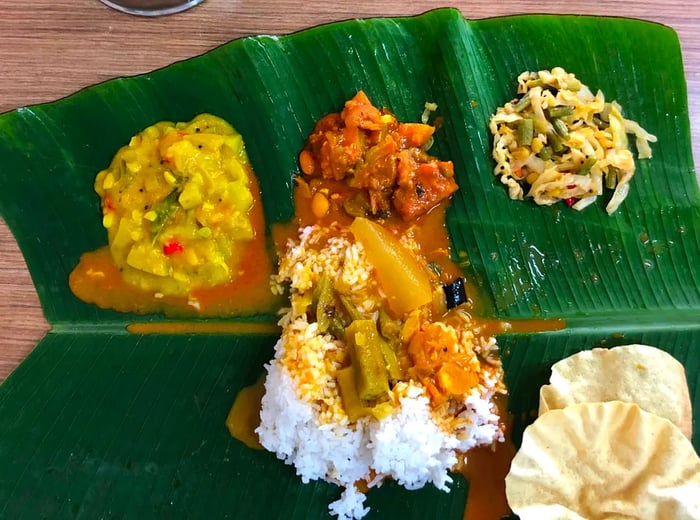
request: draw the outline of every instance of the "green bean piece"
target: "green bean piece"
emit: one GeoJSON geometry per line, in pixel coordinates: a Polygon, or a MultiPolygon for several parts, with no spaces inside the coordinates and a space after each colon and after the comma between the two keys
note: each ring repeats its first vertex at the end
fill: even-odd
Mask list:
{"type": "Polygon", "coordinates": [[[537,155],[543,160],[548,160],[552,158],[553,152],[552,147],[548,146],[544,146],[537,155]]]}
{"type": "Polygon", "coordinates": [[[528,94],[524,94],[520,99],[513,107],[514,111],[517,113],[521,112],[525,109],[530,106],[531,102],[531,100],[528,94]]]}
{"type": "Polygon", "coordinates": [[[600,129],[604,129],[608,127],[609,123],[600,118],[598,115],[594,115],[592,119],[593,123],[600,129]]]}
{"type": "Polygon", "coordinates": [[[560,119],[553,119],[552,124],[556,133],[561,137],[565,139],[569,134],[568,129],[565,123],[560,119]]]}
{"type": "Polygon", "coordinates": [[[558,154],[564,151],[565,147],[560,137],[554,132],[551,131],[547,133],[548,144],[549,143],[554,154],[558,154]]]}
{"type": "Polygon", "coordinates": [[[403,370],[397,356],[396,352],[400,344],[401,323],[391,318],[386,310],[382,307],[379,311],[378,324],[378,328],[381,338],[385,345],[382,345],[382,349],[389,373],[392,380],[398,380],[403,378],[403,370]]]}
{"type": "Polygon", "coordinates": [[[375,322],[371,319],[354,321],[345,329],[345,339],[349,348],[355,373],[355,380],[359,397],[364,400],[375,400],[387,396],[389,389],[389,374],[380,342],[383,341],[377,331],[375,322]]]}
{"type": "Polygon", "coordinates": [[[383,356],[389,376],[390,380],[395,381],[399,381],[403,379],[403,373],[396,353],[392,345],[388,341],[384,340],[381,336],[377,336],[377,343],[379,346],[383,356]]]}
{"type": "Polygon", "coordinates": [[[392,319],[386,310],[382,307],[379,311],[378,321],[379,331],[382,336],[388,340],[393,340],[399,338],[401,330],[401,324],[399,321],[392,319]]]}
{"type": "Polygon", "coordinates": [[[518,126],[518,141],[521,146],[531,146],[534,135],[534,121],[530,118],[526,118],[519,121],[518,126]]]}
{"type": "Polygon", "coordinates": [[[573,115],[574,109],[573,107],[568,105],[553,107],[548,110],[550,118],[558,118],[567,117],[573,115]]]}
{"type": "Polygon", "coordinates": [[[609,166],[608,170],[605,174],[605,182],[606,188],[611,189],[615,189],[618,181],[618,176],[620,172],[618,168],[613,166],[609,166]]]}
{"type": "Polygon", "coordinates": [[[576,172],[580,175],[587,175],[589,174],[592,167],[596,162],[596,158],[592,157],[588,157],[584,162],[580,169],[576,172]]]}
{"type": "Polygon", "coordinates": [[[342,403],[349,420],[353,422],[369,413],[359,396],[356,384],[356,376],[354,367],[351,365],[341,369],[336,372],[336,379],[342,403]]]}
{"type": "Polygon", "coordinates": [[[324,333],[328,330],[335,312],[335,303],[332,280],[327,275],[322,275],[319,280],[313,294],[312,305],[315,310],[315,314],[318,330],[319,332],[324,333]]]}
{"type": "Polygon", "coordinates": [[[331,319],[328,327],[328,331],[331,335],[337,339],[342,340],[344,339],[345,329],[346,324],[343,321],[339,315],[335,314],[331,319]]]}
{"type": "Polygon", "coordinates": [[[151,235],[154,240],[160,233],[166,224],[177,209],[179,207],[178,200],[180,193],[176,188],[155,206],[156,218],[151,224],[151,235]]]}
{"type": "Polygon", "coordinates": [[[338,298],[345,309],[351,321],[363,319],[363,316],[352,303],[350,299],[345,295],[339,293],[338,298]]]}

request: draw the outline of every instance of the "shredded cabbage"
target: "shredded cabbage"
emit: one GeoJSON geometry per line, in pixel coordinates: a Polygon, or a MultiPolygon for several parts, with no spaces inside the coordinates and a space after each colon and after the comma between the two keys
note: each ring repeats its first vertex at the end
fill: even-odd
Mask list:
{"type": "Polygon", "coordinates": [[[557,66],[550,71],[524,72],[518,76],[518,92],[521,96],[499,108],[491,118],[489,127],[493,137],[493,157],[496,161],[494,172],[507,187],[511,199],[532,198],[537,204],[551,205],[563,200],[576,210],[581,210],[593,203],[607,188],[613,191],[605,209],[609,215],[614,213],[629,193],[629,184],[635,172],[634,156],[628,148],[628,133],[634,136],[639,159],[652,158],[651,144],[658,139],[635,122],[624,118],[619,104],[615,101],[607,102],[601,90],[595,94],[572,74],[557,66]]]}

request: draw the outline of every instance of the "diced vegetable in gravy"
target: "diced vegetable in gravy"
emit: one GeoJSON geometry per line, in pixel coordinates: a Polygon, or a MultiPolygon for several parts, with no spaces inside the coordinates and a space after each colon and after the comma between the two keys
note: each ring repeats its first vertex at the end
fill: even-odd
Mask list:
{"type": "MultiPolygon", "coordinates": [[[[388,217],[395,212],[406,221],[426,213],[457,190],[452,162],[440,160],[429,155],[426,150],[430,147],[435,127],[421,123],[399,123],[395,116],[372,105],[364,92],[360,91],[352,99],[348,100],[340,113],[331,113],[319,120],[300,155],[301,170],[309,178],[319,177],[345,182],[352,190],[343,201],[346,211],[354,216],[388,217]]],[[[328,204],[320,194],[315,200],[315,212],[320,218],[328,209],[328,204]]]]}
{"type": "Polygon", "coordinates": [[[254,234],[248,213],[253,203],[246,166],[248,162],[240,135],[224,121],[212,115],[200,115],[190,122],[175,125],[167,122],[157,123],[132,138],[129,144],[118,151],[109,168],[99,173],[95,181],[95,189],[102,199],[103,223],[108,233],[111,254],[126,280],[133,285],[167,295],[183,295],[195,288],[215,285],[231,280],[236,243],[249,241],[254,234]]]}
{"type": "Polygon", "coordinates": [[[242,136],[220,117],[202,113],[187,123],[158,122],[137,134],[117,152],[108,168],[97,174],[94,187],[101,200],[102,222],[107,231],[109,247],[84,254],[68,281],[74,294],[84,301],[123,312],[212,315],[254,314],[266,309],[274,299],[267,283],[272,268],[264,242],[264,224],[257,183],[246,154],[242,136]]]}

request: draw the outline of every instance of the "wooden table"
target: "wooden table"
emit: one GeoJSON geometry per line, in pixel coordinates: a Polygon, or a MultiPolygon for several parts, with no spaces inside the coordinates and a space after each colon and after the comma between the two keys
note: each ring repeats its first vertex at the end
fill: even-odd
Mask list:
{"type": "MultiPolygon", "coordinates": [[[[142,18],[119,13],[94,0],[0,0],[0,112],[27,105],[55,100],[79,89],[114,77],[143,73],[205,52],[232,39],[253,34],[284,34],[327,22],[350,18],[417,14],[433,8],[448,6],[460,8],[465,17],[476,18],[526,13],[586,14],[634,17],[663,23],[675,29],[681,39],[688,87],[695,163],[700,161],[700,0],[662,0],[658,2],[631,0],[605,0],[595,3],[578,0],[550,0],[546,2],[507,0],[496,2],[484,0],[458,1],[446,4],[435,1],[409,2],[398,0],[381,0],[346,2],[338,6],[326,1],[258,0],[208,0],[187,12],[160,18],[142,18]]],[[[25,263],[7,226],[0,220],[0,317],[3,323],[0,338],[0,383],[18,365],[49,328],[44,318],[25,263]]]]}

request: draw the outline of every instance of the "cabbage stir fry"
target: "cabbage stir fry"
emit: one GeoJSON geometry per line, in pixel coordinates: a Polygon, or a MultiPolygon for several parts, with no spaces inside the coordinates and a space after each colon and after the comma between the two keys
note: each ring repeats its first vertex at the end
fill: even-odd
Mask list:
{"type": "Polygon", "coordinates": [[[649,143],[658,140],[635,122],[624,118],[619,104],[615,101],[607,102],[601,90],[595,94],[574,75],[557,66],[550,71],[524,72],[518,76],[518,91],[520,97],[500,107],[490,121],[490,130],[494,137],[492,154],[497,163],[494,172],[508,188],[510,198],[520,200],[525,196],[532,197],[538,205],[551,205],[562,200],[575,209],[580,211],[595,201],[605,188],[614,190],[606,208],[608,214],[615,212],[627,196],[631,179],[635,171],[634,157],[628,146],[628,133],[635,136],[639,159],[651,158],[652,154],[649,143]]]}

